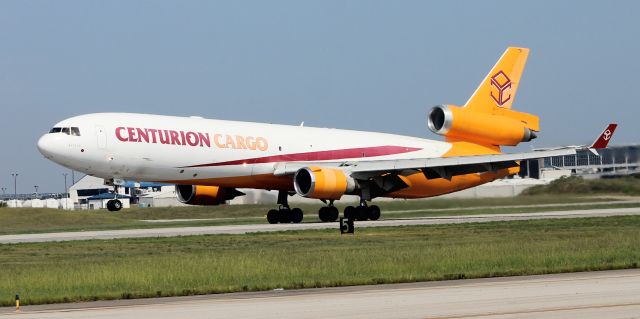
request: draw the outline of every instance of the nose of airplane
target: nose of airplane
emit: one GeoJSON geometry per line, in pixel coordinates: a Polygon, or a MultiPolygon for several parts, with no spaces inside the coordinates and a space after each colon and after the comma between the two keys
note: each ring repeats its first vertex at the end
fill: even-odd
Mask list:
{"type": "Polygon", "coordinates": [[[56,149],[56,145],[54,136],[51,135],[53,134],[45,134],[38,140],[37,145],[39,152],[45,157],[49,159],[53,158],[56,149]]]}

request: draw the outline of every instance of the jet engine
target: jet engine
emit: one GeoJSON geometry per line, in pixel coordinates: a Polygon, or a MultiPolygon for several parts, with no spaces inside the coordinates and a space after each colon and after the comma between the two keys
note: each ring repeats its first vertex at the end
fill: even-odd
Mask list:
{"type": "MultiPolygon", "coordinates": [[[[536,134],[523,122],[511,116],[504,116],[499,114],[485,113],[472,110],[467,108],[448,105],[439,105],[432,108],[428,116],[428,125],[430,130],[435,133],[450,138],[482,144],[489,145],[497,145],[514,146],[522,142],[527,142],[537,138],[536,134]]],[[[526,114],[508,110],[503,110],[504,114],[526,114]]]]}
{"type": "Polygon", "coordinates": [[[178,200],[182,203],[192,205],[201,205],[206,206],[224,204],[226,201],[245,194],[233,188],[223,188],[216,186],[192,185],[176,185],[176,192],[178,200]]]}
{"type": "Polygon", "coordinates": [[[298,170],[294,176],[294,187],[297,193],[303,197],[327,200],[336,200],[341,198],[344,194],[353,192],[356,186],[356,181],[339,169],[316,167],[305,167],[298,170]]]}

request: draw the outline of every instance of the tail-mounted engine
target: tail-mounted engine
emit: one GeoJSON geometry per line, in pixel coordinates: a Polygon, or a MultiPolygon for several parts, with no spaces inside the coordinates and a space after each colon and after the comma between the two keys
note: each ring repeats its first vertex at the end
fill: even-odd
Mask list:
{"type": "Polygon", "coordinates": [[[234,188],[221,188],[217,186],[189,185],[176,185],[176,192],[178,200],[182,203],[192,205],[201,205],[206,206],[223,204],[228,200],[230,200],[238,196],[246,195],[234,188]]]}
{"type": "Polygon", "coordinates": [[[316,167],[305,167],[298,170],[294,176],[294,187],[297,193],[301,196],[309,198],[332,200],[340,199],[342,195],[353,192],[356,187],[356,183],[354,179],[347,175],[342,171],[337,169],[316,167]]]}
{"type": "Polygon", "coordinates": [[[538,129],[537,124],[537,117],[528,114],[505,109],[491,113],[479,112],[471,109],[449,105],[439,105],[432,108],[428,116],[428,125],[430,130],[435,133],[452,139],[477,143],[487,145],[495,145],[514,146],[522,142],[528,142],[537,137],[534,131],[538,129]]]}

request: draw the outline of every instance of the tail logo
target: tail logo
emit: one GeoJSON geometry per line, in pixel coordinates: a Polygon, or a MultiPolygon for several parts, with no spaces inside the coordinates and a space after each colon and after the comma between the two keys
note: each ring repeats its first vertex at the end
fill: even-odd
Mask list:
{"type": "Polygon", "coordinates": [[[505,93],[512,88],[512,83],[508,76],[501,70],[491,77],[491,87],[495,87],[496,95],[494,95],[494,90],[492,89],[490,94],[493,100],[496,102],[497,106],[501,107],[511,99],[511,94],[506,95],[505,93]]]}
{"type": "Polygon", "coordinates": [[[604,140],[608,141],[609,140],[610,140],[612,133],[608,128],[604,133],[603,135],[604,140]]]}

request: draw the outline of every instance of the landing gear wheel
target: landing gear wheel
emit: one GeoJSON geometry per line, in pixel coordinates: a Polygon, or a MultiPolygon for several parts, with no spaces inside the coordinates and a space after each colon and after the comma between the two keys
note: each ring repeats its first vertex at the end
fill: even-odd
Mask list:
{"type": "Polygon", "coordinates": [[[356,220],[362,221],[366,221],[368,216],[368,207],[364,206],[359,206],[355,208],[355,216],[356,220]]]}
{"type": "Polygon", "coordinates": [[[292,220],[291,215],[291,210],[287,208],[283,209],[280,209],[279,214],[279,222],[282,223],[291,223],[292,220]]]}
{"type": "Polygon", "coordinates": [[[122,206],[122,202],[116,199],[115,200],[111,200],[107,201],[107,207],[108,211],[112,211],[113,212],[121,210],[123,205],[122,206]]]}
{"type": "Polygon", "coordinates": [[[290,216],[290,220],[294,223],[300,223],[303,219],[303,213],[301,209],[299,208],[294,208],[289,212],[290,216]]]}
{"type": "Polygon", "coordinates": [[[368,207],[368,219],[373,220],[377,220],[379,219],[381,215],[381,211],[379,207],[377,205],[373,205],[368,207]]]}
{"type": "Polygon", "coordinates": [[[328,219],[326,220],[329,222],[336,222],[339,217],[339,213],[338,209],[334,206],[330,206],[327,210],[328,213],[327,214],[328,219]]]}
{"type": "Polygon", "coordinates": [[[356,208],[352,206],[347,206],[344,210],[344,218],[349,220],[353,220],[356,216],[356,208]]]}
{"type": "Polygon", "coordinates": [[[324,206],[319,209],[318,214],[319,219],[323,222],[328,222],[329,220],[328,207],[327,207],[324,206]]]}
{"type": "Polygon", "coordinates": [[[271,224],[275,224],[279,222],[279,211],[274,209],[272,209],[268,211],[267,216],[267,221],[271,224]]]}
{"type": "Polygon", "coordinates": [[[319,219],[323,222],[335,222],[339,217],[339,213],[338,209],[334,206],[324,206],[319,209],[319,214],[318,212],[319,219]]]}

